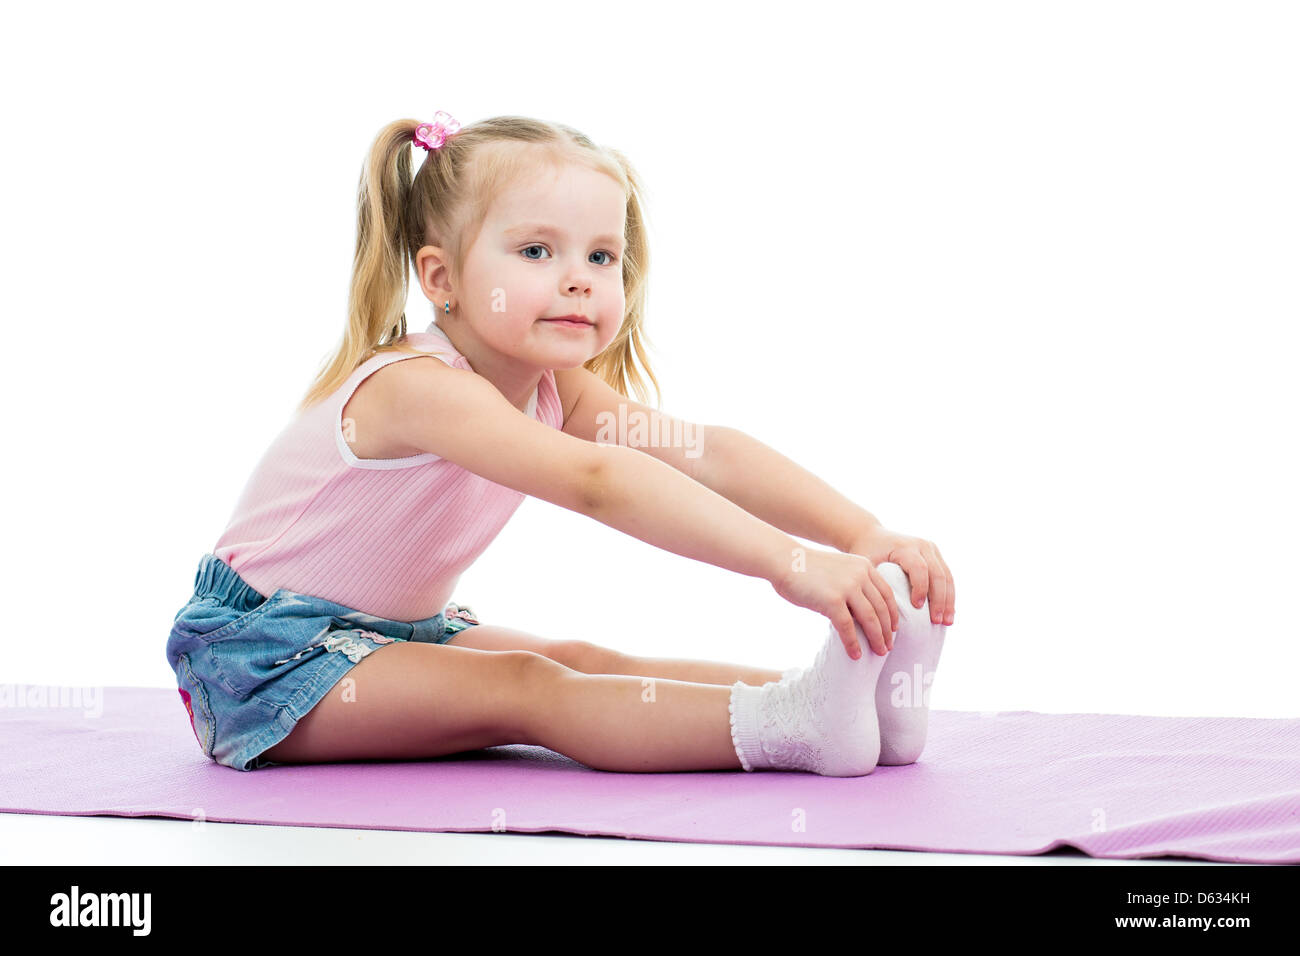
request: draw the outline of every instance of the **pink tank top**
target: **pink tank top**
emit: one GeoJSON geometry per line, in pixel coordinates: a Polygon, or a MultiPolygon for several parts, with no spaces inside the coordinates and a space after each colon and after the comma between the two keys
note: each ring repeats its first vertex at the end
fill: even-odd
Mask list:
{"type": "MultiPolygon", "coordinates": [[[[364,361],[333,394],[295,416],[273,442],[246,483],[227,527],[212,551],[257,591],[268,596],[282,588],[332,601],[362,612],[398,621],[424,620],[444,610],[463,571],[489,546],[525,497],[523,493],[491,481],[432,453],[386,460],[357,459],[345,440],[341,412],[359,384],[380,367],[415,356],[402,352],[383,352],[364,361]]],[[[564,418],[553,372],[547,369],[525,413],[558,430],[564,418]]],[[[424,333],[408,333],[406,342],[452,366],[473,371],[434,321],[424,333]]]]}

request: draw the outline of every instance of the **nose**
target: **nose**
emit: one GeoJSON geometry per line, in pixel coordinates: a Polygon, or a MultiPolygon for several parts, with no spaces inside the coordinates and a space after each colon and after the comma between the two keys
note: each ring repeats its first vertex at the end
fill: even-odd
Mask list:
{"type": "Polygon", "coordinates": [[[584,277],[580,277],[574,276],[569,279],[566,286],[568,294],[575,294],[588,295],[592,292],[590,281],[584,277]]]}
{"type": "Polygon", "coordinates": [[[590,295],[592,291],[592,281],[588,263],[583,262],[572,267],[565,279],[565,286],[568,294],[579,294],[590,295]]]}

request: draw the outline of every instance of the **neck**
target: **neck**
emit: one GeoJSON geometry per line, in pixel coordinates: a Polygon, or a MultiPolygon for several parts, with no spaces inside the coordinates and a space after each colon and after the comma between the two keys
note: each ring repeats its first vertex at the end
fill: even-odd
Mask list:
{"type": "Polygon", "coordinates": [[[472,333],[452,322],[453,328],[447,328],[446,317],[439,317],[434,323],[469,364],[472,371],[491,382],[514,407],[524,413],[539,385],[542,375],[534,368],[493,350],[476,341],[472,333]]]}

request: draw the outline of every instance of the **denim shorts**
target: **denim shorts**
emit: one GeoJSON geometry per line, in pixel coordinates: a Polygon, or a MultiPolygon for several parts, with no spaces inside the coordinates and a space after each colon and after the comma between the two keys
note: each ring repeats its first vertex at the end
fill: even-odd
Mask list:
{"type": "Polygon", "coordinates": [[[469,607],[452,604],[432,618],[413,622],[398,622],[360,612],[326,600],[282,588],[267,597],[254,590],[225,562],[210,553],[203,555],[196,573],[194,595],[176,615],[166,647],[168,662],[176,674],[179,694],[202,753],[219,764],[245,771],[278,765],[259,756],[287,737],[294,727],[358,662],[381,646],[402,641],[445,643],[461,630],[479,623],[469,607]]]}

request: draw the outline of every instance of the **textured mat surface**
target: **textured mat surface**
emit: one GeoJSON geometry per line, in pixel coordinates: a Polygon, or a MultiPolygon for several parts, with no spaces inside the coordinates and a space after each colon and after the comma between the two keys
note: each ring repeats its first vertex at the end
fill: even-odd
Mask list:
{"type": "Polygon", "coordinates": [[[797,772],[614,773],[594,770],[543,747],[502,746],[426,761],[271,767],[244,773],[203,758],[175,690],[127,687],[77,689],[0,684],[0,811],[73,815],[161,816],[222,822],[434,831],[549,831],[673,841],[1035,855],[1065,844],[1097,858],[1177,856],[1225,862],[1300,863],[1300,719],[1176,718],[1099,714],[933,711],[928,746],[916,765],[878,768],[865,778],[828,778],[797,772]]]}

